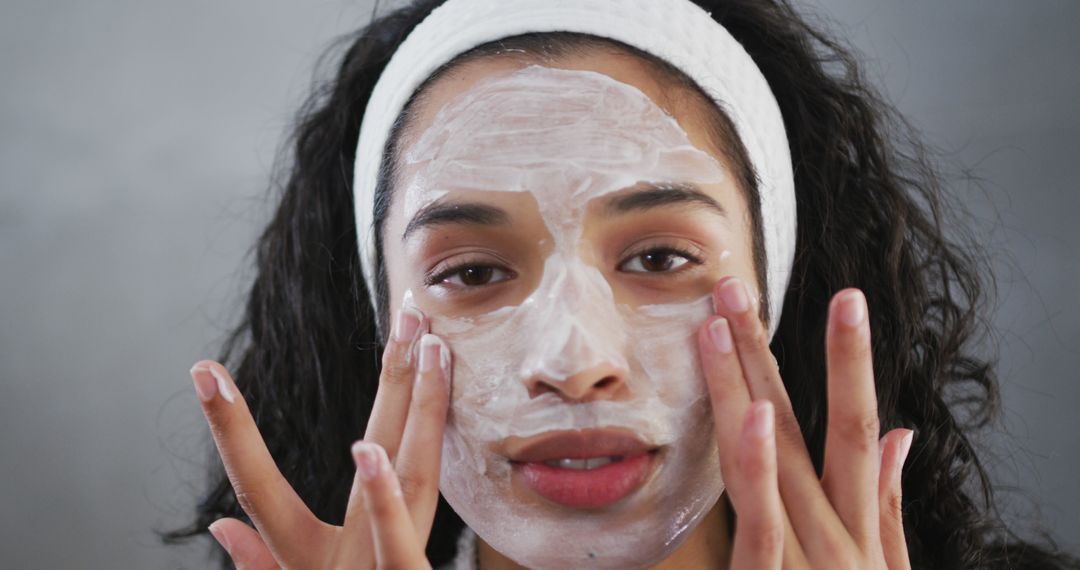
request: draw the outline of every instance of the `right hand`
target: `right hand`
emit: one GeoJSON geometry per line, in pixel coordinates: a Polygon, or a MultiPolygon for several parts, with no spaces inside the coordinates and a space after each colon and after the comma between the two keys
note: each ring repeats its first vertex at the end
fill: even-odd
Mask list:
{"type": "Polygon", "coordinates": [[[439,337],[428,334],[428,321],[416,310],[404,310],[396,320],[394,333],[385,351],[379,386],[364,439],[351,447],[357,468],[342,527],[328,524],[316,518],[278,470],[238,389],[224,366],[211,360],[198,361],[190,371],[218,451],[239,503],[255,525],[254,529],[237,519],[225,518],[214,522],[209,529],[240,569],[289,568],[430,568],[424,552],[437,504],[443,431],[448,410],[451,369],[448,347],[439,337]]]}

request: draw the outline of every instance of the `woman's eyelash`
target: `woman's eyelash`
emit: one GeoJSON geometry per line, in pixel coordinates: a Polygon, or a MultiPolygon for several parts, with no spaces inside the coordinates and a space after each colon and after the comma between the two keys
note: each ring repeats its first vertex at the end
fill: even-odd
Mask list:
{"type": "Polygon", "coordinates": [[[703,261],[702,257],[699,253],[690,251],[686,248],[676,246],[665,245],[661,246],[651,246],[632,253],[626,256],[618,265],[619,270],[631,273],[670,273],[686,264],[701,265],[703,261]],[[643,264],[639,263],[642,267],[642,270],[630,270],[626,268],[631,262],[639,260],[645,255],[664,256],[676,256],[685,259],[685,262],[680,264],[674,268],[670,268],[651,271],[645,268],[643,264]]]}
{"type": "Polygon", "coordinates": [[[457,275],[464,276],[465,272],[470,270],[475,271],[471,278],[480,278],[486,282],[472,285],[464,283],[455,286],[474,288],[501,281],[511,278],[513,274],[510,270],[496,264],[466,261],[444,268],[437,267],[425,280],[425,286],[435,286],[443,283],[457,275]],[[491,274],[496,272],[506,273],[507,276],[496,281],[490,281],[491,274]],[[486,275],[487,279],[483,279],[486,275]]]}

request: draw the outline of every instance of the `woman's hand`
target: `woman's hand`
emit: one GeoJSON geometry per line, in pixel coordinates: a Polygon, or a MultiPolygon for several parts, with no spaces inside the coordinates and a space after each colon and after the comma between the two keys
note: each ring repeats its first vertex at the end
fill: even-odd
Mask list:
{"type": "Polygon", "coordinates": [[[887,568],[893,570],[910,569],[902,522],[900,472],[911,442],[911,430],[893,429],[880,440],[867,309],[864,295],[856,289],[846,289],[835,295],[830,306],[826,347],[828,375],[828,419],[823,477],[817,477],[769,345],[767,331],[757,316],[757,307],[741,281],[731,276],[720,281],[714,290],[714,302],[719,316],[709,319],[699,332],[699,345],[714,413],[724,479],[738,517],[732,556],[731,568],[887,568]]]}
{"type": "Polygon", "coordinates": [[[209,530],[228,552],[237,568],[429,568],[424,551],[436,508],[443,432],[449,400],[450,353],[440,338],[426,333],[428,326],[420,312],[407,308],[397,317],[393,336],[384,352],[382,376],[366,434],[351,447],[357,468],[342,528],[317,520],[278,470],[237,387],[222,364],[206,360],[196,363],[191,372],[197,393],[238,501],[258,531],[233,518],[214,522],[209,530]]]}

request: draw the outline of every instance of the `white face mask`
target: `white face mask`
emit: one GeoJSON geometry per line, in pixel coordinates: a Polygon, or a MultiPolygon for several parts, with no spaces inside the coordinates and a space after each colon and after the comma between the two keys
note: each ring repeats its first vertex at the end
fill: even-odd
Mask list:
{"type": "Polygon", "coordinates": [[[588,201],[646,182],[720,183],[728,174],[712,156],[694,146],[677,121],[636,88],[596,72],[549,68],[534,65],[481,82],[443,108],[402,158],[409,177],[404,183],[405,220],[438,198],[458,190],[530,192],[554,241],[539,283],[523,302],[468,319],[429,313],[433,332],[443,337],[455,353],[452,402],[444,443],[440,489],[455,511],[489,545],[520,564],[537,568],[646,566],[669,556],[717,501],[723,489],[707,393],[696,350],[696,329],[712,312],[708,297],[685,303],[639,306],[618,305],[603,273],[580,256],[579,245],[588,201]],[[555,391],[530,392],[530,381],[556,386],[584,371],[603,369],[622,379],[625,386],[617,397],[570,402],[555,391]],[[521,451],[521,439],[538,440],[557,431],[586,430],[585,442],[566,439],[554,448],[521,451]],[[512,464],[506,450],[513,450],[524,461],[512,464]],[[615,458],[596,456],[599,448],[615,458]]]}

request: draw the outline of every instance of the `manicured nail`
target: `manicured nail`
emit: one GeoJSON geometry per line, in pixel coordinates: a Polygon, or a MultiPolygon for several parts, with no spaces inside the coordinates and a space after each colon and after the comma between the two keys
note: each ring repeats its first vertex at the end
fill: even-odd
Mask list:
{"type": "Polygon", "coordinates": [[[444,374],[444,379],[449,382],[451,374],[451,358],[450,351],[446,343],[440,340],[440,365],[444,374]]]}
{"type": "Polygon", "coordinates": [[[445,348],[441,340],[438,336],[431,334],[426,334],[421,339],[420,346],[419,368],[421,372],[429,372],[434,370],[438,367],[445,367],[448,362],[448,355],[444,355],[445,348]]]}
{"type": "Polygon", "coordinates": [[[733,343],[729,325],[727,319],[719,318],[709,325],[709,332],[711,340],[718,351],[726,354],[733,352],[733,343]]]}
{"type": "Polygon", "coordinates": [[[897,469],[901,471],[908,455],[913,441],[914,431],[909,431],[907,435],[904,436],[899,445],[899,452],[897,464],[897,469]]]}
{"type": "Polygon", "coordinates": [[[358,474],[362,480],[369,481],[375,478],[382,468],[382,460],[384,453],[379,446],[362,441],[358,441],[353,445],[352,450],[357,467],[358,474]]]}
{"type": "Polygon", "coordinates": [[[394,337],[397,342],[405,342],[414,340],[421,323],[422,316],[418,310],[413,307],[406,306],[399,309],[396,321],[394,333],[394,337]]]}
{"type": "Polygon", "coordinates": [[[208,526],[208,530],[215,539],[227,553],[232,554],[230,545],[225,535],[222,531],[219,525],[220,521],[216,521],[208,526]]]}
{"type": "Polygon", "coordinates": [[[208,368],[196,365],[190,371],[196,393],[199,399],[203,402],[208,402],[213,399],[217,392],[217,387],[214,379],[209,373],[208,368]]]}
{"type": "Polygon", "coordinates": [[[746,311],[750,308],[750,297],[746,286],[744,282],[737,278],[732,278],[721,287],[720,295],[724,303],[731,312],[738,313],[742,313],[746,311]]]}
{"type": "Polygon", "coordinates": [[[216,381],[218,390],[226,401],[231,404],[235,402],[235,394],[222,374],[215,368],[215,367],[211,366],[208,369],[210,373],[216,381]]]}
{"type": "Polygon", "coordinates": [[[855,290],[847,293],[840,299],[839,315],[841,322],[850,327],[854,327],[862,323],[866,315],[866,305],[865,298],[861,291],[855,290]]]}
{"type": "Polygon", "coordinates": [[[774,414],[772,402],[767,401],[754,402],[752,410],[753,415],[751,426],[751,432],[756,438],[763,439],[770,437],[774,429],[774,414]]]}

